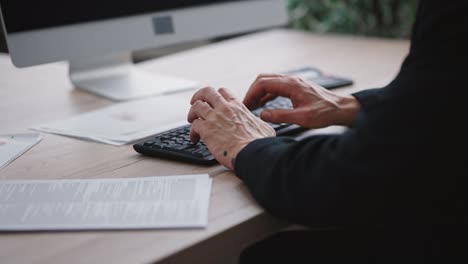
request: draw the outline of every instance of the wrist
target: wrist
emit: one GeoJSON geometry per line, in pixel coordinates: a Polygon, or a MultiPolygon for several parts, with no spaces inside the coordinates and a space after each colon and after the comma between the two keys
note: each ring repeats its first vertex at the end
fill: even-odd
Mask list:
{"type": "Polygon", "coordinates": [[[235,165],[237,157],[239,154],[251,141],[247,141],[249,142],[240,142],[233,147],[228,151],[227,150],[224,154],[225,162],[223,162],[224,164],[228,169],[235,170],[235,165]]]}
{"type": "Polygon", "coordinates": [[[361,106],[359,102],[354,96],[350,95],[348,96],[343,96],[339,98],[338,103],[339,108],[337,122],[338,120],[337,125],[347,126],[351,126],[354,123],[358,113],[361,109],[361,106]]]}

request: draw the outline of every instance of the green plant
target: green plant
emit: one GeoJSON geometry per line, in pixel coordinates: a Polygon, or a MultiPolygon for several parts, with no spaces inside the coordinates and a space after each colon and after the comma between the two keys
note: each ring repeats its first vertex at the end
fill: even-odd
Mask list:
{"type": "Polygon", "coordinates": [[[289,8],[293,27],[316,32],[333,32],[368,35],[386,37],[406,38],[410,35],[411,27],[415,17],[417,5],[417,0],[289,0],[289,8]]]}

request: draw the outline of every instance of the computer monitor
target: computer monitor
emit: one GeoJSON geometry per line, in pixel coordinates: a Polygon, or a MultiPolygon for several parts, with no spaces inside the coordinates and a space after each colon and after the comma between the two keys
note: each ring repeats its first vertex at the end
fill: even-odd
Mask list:
{"type": "MultiPolygon", "coordinates": [[[[77,87],[114,100],[127,100],[160,93],[167,90],[167,86],[181,87],[189,83],[181,81],[177,86],[177,81],[141,72],[134,68],[131,58],[131,51],[159,47],[247,32],[283,25],[288,22],[285,0],[172,0],[168,1],[148,0],[46,0],[39,1],[21,0],[0,0],[0,7],[3,24],[7,37],[8,48],[13,62],[17,67],[24,67],[59,61],[69,61],[71,82],[77,87]]],[[[204,61],[200,61],[201,68],[204,61]]]]}

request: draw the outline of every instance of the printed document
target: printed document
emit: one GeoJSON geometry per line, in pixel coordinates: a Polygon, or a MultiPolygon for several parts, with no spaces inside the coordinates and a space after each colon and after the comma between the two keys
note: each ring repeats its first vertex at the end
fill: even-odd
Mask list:
{"type": "Polygon", "coordinates": [[[32,129],[44,132],[74,137],[115,145],[122,145],[131,143],[161,132],[186,124],[187,115],[191,105],[187,99],[182,98],[171,95],[172,96],[163,96],[140,100],[120,103],[98,110],[83,114],[63,120],[50,123],[34,127],[32,129]]]}
{"type": "Polygon", "coordinates": [[[0,231],[75,230],[126,229],[174,228],[201,228],[206,226],[208,221],[208,211],[212,180],[206,173],[197,175],[165,176],[139,178],[111,179],[61,180],[19,181],[0,181],[0,231]]]}
{"type": "Polygon", "coordinates": [[[0,135],[0,169],[5,167],[35,145],[41,141],[41,136],[37,133],[26,133],[22,134],[0,135]]]}

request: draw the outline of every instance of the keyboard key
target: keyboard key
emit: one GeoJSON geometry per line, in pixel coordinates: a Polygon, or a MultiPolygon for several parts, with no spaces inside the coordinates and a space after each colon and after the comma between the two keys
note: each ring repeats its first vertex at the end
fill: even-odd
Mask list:
{"type": "Polygon", "coordinates": [[[172,148],[176,151],[181,151],[187,149],[185,148],[189,148],[185,145],[179,145],[172,148]]]}

